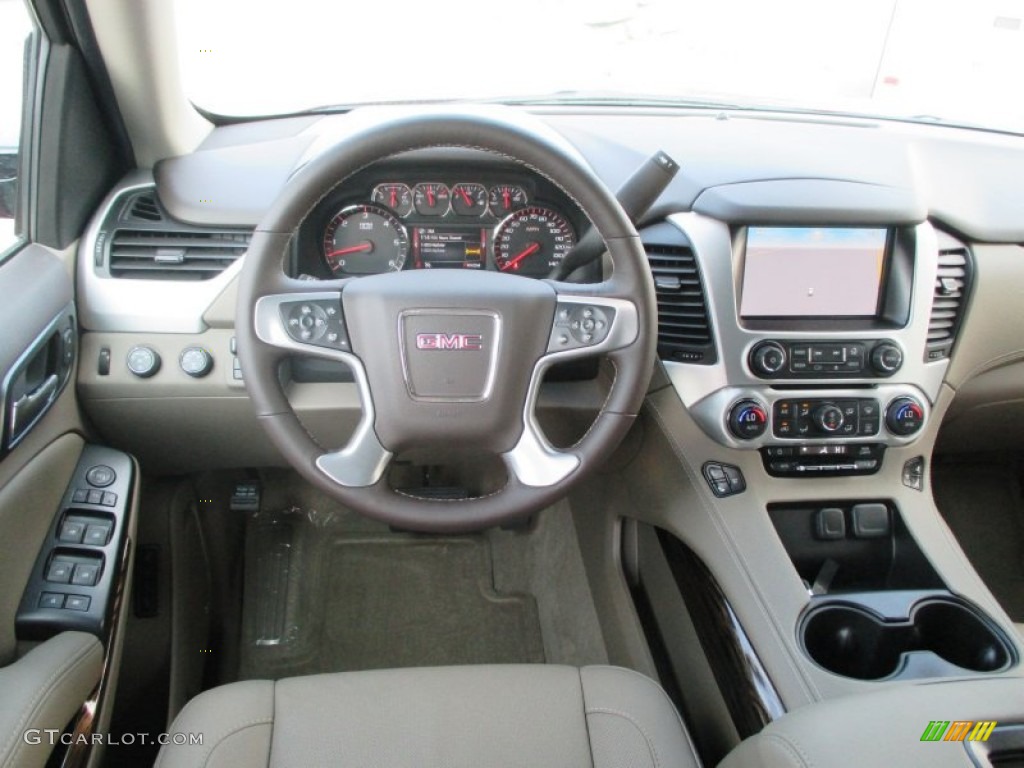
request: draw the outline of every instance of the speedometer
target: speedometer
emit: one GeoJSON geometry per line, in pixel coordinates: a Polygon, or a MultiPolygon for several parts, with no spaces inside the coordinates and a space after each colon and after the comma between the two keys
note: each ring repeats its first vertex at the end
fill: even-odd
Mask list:
{"type": "Polygon", "coordinates": [[[330,221],[324,234],[324,255],[328,266],[335,275],[368,275],[401,270],[408,256],[409,244],[407,232],[396,216],[387,209],[377,205],[357,205],[342,209],[330,221]]]}
{"type": "Polygon", "coordinates": [[[532,277],[547,277],[576,243],[576,236],[567,218],[553,209],[539,206],[531,206],[511,214],[498,225],[493,238],[495,263],[499,271],[514,274],[532,277]]]}

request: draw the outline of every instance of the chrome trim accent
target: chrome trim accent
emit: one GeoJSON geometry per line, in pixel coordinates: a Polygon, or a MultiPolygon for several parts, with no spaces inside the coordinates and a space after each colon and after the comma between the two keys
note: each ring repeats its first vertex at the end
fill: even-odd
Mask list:
{"type": "Polygon", "coordinates": [[[341,294],[337,292],[310,292],[306,293],[278,294],[261,297],[255,304],[254,320],[257,336],[265,343],[302,354],[342,362],[350,367],[360,400],[363,415],[348,444],[342,449],[325,453],[316,460],[317,467],[329,478],[340,485],[348,487],[365,487],[375,485],[383,475],[393,454],[382,446],[374,431],[375,411],[365,369],[360,359],[350,352],[304,344],[290,338],[281,320],[280,306],[285,302],[318,301],[336,301],[341,307],[341,294]]]}
{"type": "MultiPolygon", "coordinates": [[[[770,404],[781,397],[800,398],[876,397],[884,403],[890,397],[909,395],[923,401],[927,412],[937,399],[950,361],[923,362],[934,285],[938,267],[938,240],[934,228],[927,222],[917,225],[910,316],[907,327],[892,330],[822,331],[814,333],[752,330],[741,326],[738,308],[739,287],[742,280],[740,254],[734,253],[730,227],[724,222],[696,213],[682,213],[669,216],[667,220],[688,238],[703,275],[707,305],[718,350],[718,362],[712,365],[693,365],[667,361],[663,364],[677,394],[708,434],[717,441],[730,447],[755,448],[772,439],[767,435],[759,440],[737,441],[725,427],[726,408],[738,399],[748,397],[770,404]],[[821,380],[779,378],[768,381],[755,376],[748,366],[749,352],[759,342],[769,340],[804,339],[819,341],[873,339],[892,339],[903,349],[905,359],[901,370],[888,379],[868,378],[832,378],[821,380]],[[782,394],[772,390],[781,384],[800,387],[782,394]],[[837,390],[824,387],[845,386],[870,388],[837,390]]],[[[918,436],[907,439],[887,434],[883,426],[876,437],[859,440],[904,446],[918,436]]],[[[853,437],[836,439],[855,441],[853,437]]]]}
{"type": "Polygon", "coordinates": [[[202,316],[240,272],[246,256],[241,256],[222,273],[208,280],[199,281],[147,280],[103,277],[99,274],[95,262],[96,249],[103,246],[100,238],[102,224],[115,206],[121,205],[124,197],[144,189],[156,189],[152,174],[148,171],[137,171],[123,179],[106,198],[91,221],[78,249],[77,284],[79,303],[79,317],[83,328],[93,331],[183,333],[201,333],[206,327],[202,316]]]}
{"type": "Polygon", "coordinates": [[[555,449],[545,438],[536,418],[535,408],[544,374],[553,365],[564,360],[613,351],[635,342],[639,333],[638,313],[635,304],[628,300],[589,296],[571,296],[559,294],[557,302],[606,307],[616,312],[607,336],[600,344],[545,354],[534,367],[523,412],[524,429],[519,441],[513,449],[502,455],[508,467],[525,486],[546,487],[562,481],[580,466],[581,461],[575,454],[555,449]]]}
{"type": "Polygon", "coordinates": [[[434,309],[426,308],[404,310],[399,313],[397,329],[400,359],[406,391],[411,399],[418,402],[448,402],[469,403],[484,402],[492,396],[496,374],[498,356],[503,337],[503,322],[501,316],[492,310],[474,309],[434,309]],[[415,393],[410,379],[404,333],[404,319],[409,316],[439,316],[488,317],[493,320],[493,342],[490,350],[484,349],[479,351],[489,354],[490,360],[483,393],[479,396],[420,396],[415,393]]]}

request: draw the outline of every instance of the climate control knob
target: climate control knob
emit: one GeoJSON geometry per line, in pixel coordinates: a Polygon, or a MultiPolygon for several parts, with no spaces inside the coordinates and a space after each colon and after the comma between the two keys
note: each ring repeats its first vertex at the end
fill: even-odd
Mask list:
{"type": "Polygon", "coordinates": [[[768,425],[768,413],[765,407],[756,400],[741,400],[733,406],[728,415],[728,422],[730,430],[737,438],[746,440],[758,438],[765,433],[768,425]]]}
{"type": "Polygon", "coordinates": [[[749,362],[756,375],[768,377],[774,376],[785,368],[787,360],[786,349],[776,342],[763,342],[754,347],[751,353],[749,362]]]}
{"type": "Polygon", "coordinates": [[[887,407],[885,420],[888,430],[892,433],[899,436],[909,436],[919,431],[923,425],[924,419],[924,407],[913,397],[901,397],[892,401],[887,407]]]}
{"type": "Polygon", "coordinates": [[[899,346],[889,341],[876,345],[871,354],[871,365],[877,375],[882,376],[890,376],[899,370],[903,362],[903,353],[899,346]]]}
{"type": "Polygon", "coordinates": [[[815,409],[812,413],[812,418],[816,426],[822,431],[830,433],[836,432],[842,428],[845,421],[842,409],[833,404],[823,404],[815,409]]]}

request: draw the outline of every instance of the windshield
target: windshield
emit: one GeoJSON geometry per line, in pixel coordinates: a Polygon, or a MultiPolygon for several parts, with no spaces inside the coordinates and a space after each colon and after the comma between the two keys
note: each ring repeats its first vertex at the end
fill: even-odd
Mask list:
{"type": "Polygon", "coordinates": [[[238,4],[236,0],[175,0],[182,66],[187,95],[203,110],[226,116],[267,115],[380,102],[455,100],[604,103],[713,103],[739,107],[819,110],[976,125],[1024,133],[1024,102],[1017,86],[1024,68],[1024,0],[703,0],[516,0],[500,4],[483,0],[393,0],[356,3],[314,0],[238,4]]]}

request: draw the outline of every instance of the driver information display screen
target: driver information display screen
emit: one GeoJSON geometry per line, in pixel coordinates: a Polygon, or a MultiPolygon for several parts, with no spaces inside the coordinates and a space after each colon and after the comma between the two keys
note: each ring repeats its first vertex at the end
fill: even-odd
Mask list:
{"type": "Polygon", "coordinates": [[[864,317],[877,315],[886,252],[887,230],[858,228],[752,227],[748,228],[740,315],[746,317],[864,317]]]}

